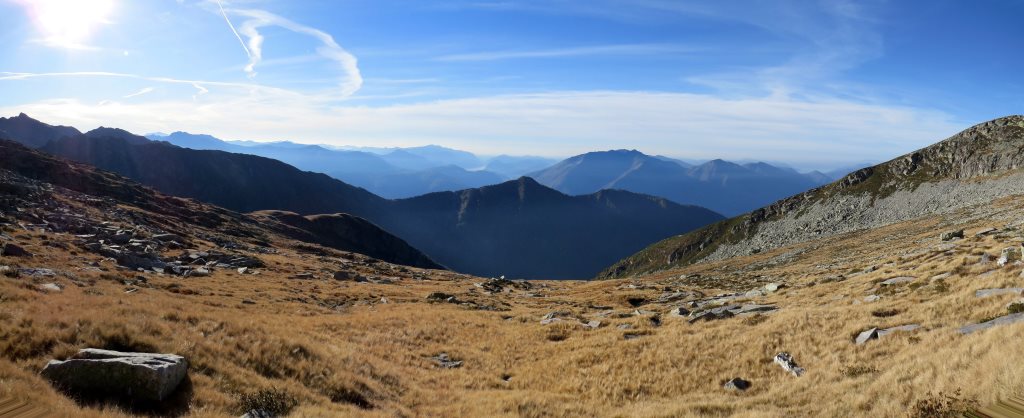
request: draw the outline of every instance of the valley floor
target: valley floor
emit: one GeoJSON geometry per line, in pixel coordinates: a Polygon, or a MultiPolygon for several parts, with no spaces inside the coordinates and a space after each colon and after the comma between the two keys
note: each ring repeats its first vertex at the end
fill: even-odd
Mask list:
{"type": "MultiPolygon", "coordinates": [[[[76,236],[10,225],[3,229],[4,239],[36,254],[31,257],[0,257],[5,272],[0,279],[0,396],[29,400],[67,416],[123,416],[134,411],[108,403],[79,405],[54,389],[37,374],[49,359],[64,357],[84,347],[177,353],[190,360],[190,386],[173,405],[158,412],[168,415],[237,416],[269,399],[295,405],[291,417],[366,416],[666,417],[921,416],[1024,392],[1024,322],[961,336],[958,328],[1006,314],[1006,307],[1019,293],[976,298],[976,290],[1024,287],[1021,265],[996,266],[1000,250],[1024,242],[1021,213],[1024,197],[941,217],[932,217],[635,279],[592,282],[502,282],[444,272],[400,267],[333,250],[311,248],[277,237],[269,243],[277,252],[250,253],[267,265],[241,274],[234,269],[215,269],[206,277],[183,277],[125,270],[100,256],[80,249],[76,236]],[[772,305],[775,311],[691,323],[669,312],[679,307],[698,312],[720,304],[772,305]],[[921,329],[889,334],[857,346],[854,340],[862,330],[919,324],[921,329]],[[777,353],[788,351],[806,372],[797,378],[772,361],[777,353]],[[747,391],[724,389],[723,383],[738,376],[752,383],[747,391]],[[966,228],[965,239],[941,242],[939,232],[966,228]],[[771,283],[784,285],[776,291],[752,292],[771,283]],[[998,230],[976,238],[975,233],[991,226],[998,230]],[[334,280],[337,271],[349,272],[349,280],[334,280]],[[460,364],[447,363],[437,358],[443,353],[460,364]],[[735,292],[741,296],[715,299],[715,295],[735,292]],[[252,400],[262,390],[275,395],[252,400]],[[883,280],[908,276],[888,286],[883,280]]],[[[191,249],[167,250],[167,257],[218,247],[213,241],[195,239],[191,249]]]]}

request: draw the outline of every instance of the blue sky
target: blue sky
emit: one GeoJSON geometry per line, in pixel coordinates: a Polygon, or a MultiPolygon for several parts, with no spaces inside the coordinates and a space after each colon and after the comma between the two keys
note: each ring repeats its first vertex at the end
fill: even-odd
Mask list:
{"type": "Polygon", "coordinates": [[[232,139],[279,140],[340,145],[409,146],[433,143],[489,154],[566,156],[592,150],[624,148],[691,159],[719,158],[782,161],[808,168],[886,159],[934,142],[977,122],[1024,111],[1024,84],[1021,80],[1024,3],[1015,0],[957,1],[776,1],[564,0],[426,1],[349,0],[295,1],[272,0],[0,0],[0,115],[24,112],[46,121],[89,129],[101,125],[122,127],[139,133],[182,130],[232,139]]]}

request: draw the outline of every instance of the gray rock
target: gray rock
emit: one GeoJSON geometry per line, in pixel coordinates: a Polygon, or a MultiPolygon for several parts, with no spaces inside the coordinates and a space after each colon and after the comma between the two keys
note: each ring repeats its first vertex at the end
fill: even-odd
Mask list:
{"type": "Polygon", "coordinates": [[[669,311],[668,315],[671,316],[680,317],[684,317],[690,314],[691,312],[687,309],[684,307],[678,307],[669,311]]]}
{"type": "Polygon", "coordinates": [[[49,292],[58,293],[62,291],[62,288],[58,284],[54,283],[44,283],[46,284],[41,284],[37,286],[37,290],[38,289],[42,291],[49,292]]]}
{"type": "Polygon", "coordinates": [[[204,268],[198,268],[193,270],[186,275],[189,277],[206,277],[210,275],[210,271],[208,269],[204,268]]]}
{"type": "Polygon", "coordinates": [[[877,301],[881,299],[881,297],[877,295],[868,295],[862,300],[867,303],[872,303],[877,301]]]}
{"type": "Polygon", "coordinates": [[[855,345],[861,345],[865,343],[870,340],[878,338],[878,328],[872,328],[867,330],[860,333],[855,339],[855,345]]]}
{"type": "Polygon", "coordinates": [[[254,409],[247,412],[239,418],[277,418],[277,416],[267,411],[258,409],[254,409]]]}
{"type": "Polygon", "coordinates": [[[792,374],[797,377],[801,376],[805,371],[805,369],[797,365],[792,355],[786,352],[781,352],[774,357],[774,362],[779,365],[786,371],[792,374]]]}
{"type": "Polygon", "coordinates": [[[12,243],[5,243],[0,250],[0,255],[12,257],[28,257],[32,255],[28,251],[21,247],[12,243]]]}
{"type": "Polygon", "coordinates": [[[914,281],[916,279],[913,277],[906,276],[897,277],[891,278],[881,282],[880,284],[884,286],[888,286],[907,283],[914,281]]]}
{"type": "Polygon", "coordinates": [[[948,241],[959,238],[964,238],[964,230],[961,229],[959,230],[943,232],[940,236],[941,241],[948,241]]]}
{"type": "Polygon", "coordinates": [[[715,320],[728,318],[739,315],[751,314],[761,312],[770,312],[778,309],[775,305],[767,305],[751,304],[741,305],[737,304],[713,308],[702,311],[691,313],[689,322],[692,323],[702,320],[715,320]]]}
{"type": "Polygon", "coordinates": [[[597,320],[592,320],[582,325],[586,329],[596,329],[600,327],[602,323],[601,321],[597,320]]]}
{"type": "Polygon", "coordinates": [[[730,390],[744,391],[751,387],[751,383],[744,379],[736,377],[730,380],[723,385],[723,388],[730,390]]]}
{"type": "Polygon", "coordinates": [[[179,243],[184,241],[180,236],[173,234],[159,234],[157,235],[153,235],[151,238],[154,240],[162,242],[167,242],[174,241],[179,243]]]}
{"type": "Polygon", "coordinates": [[[985,228],[975,234],[975,237],[980,237],[984,236],[989,235],[997,231],[997,229],[995,228],[985,228]]]}
{"type": "Polygon", "coordinates": [[[991,289],[980,289],[975,292],[975,296],[978,298],[985,298],[995,296],[1010,294],[1020,295],[1024,292],[1024,288],[993,288],[991,289]]]}
{"type": "Polygon", "coordinates": [[[1021,249],[1018,247],[1007,247],[1002,250],[999,258],[997,261],[997,265],[1004,266],[1009,263],[1017,261],[1021,259],[1021,249]]]}
{"type": "Polygon", "coordinates": [[[56,272],[52,269],[40,268],[23,268],[18,270],[20,274],[28,276],[39,277],[51,277],[56,276],[56,272]]]}
{"type": "Polygon", "coordinates": [[[862,345],[871,340],[880,338],[895,332],[907,332],[919,329],[921,326],[917,324],[909,324],[900,326],[883,329],[874,328],[864,331],[857,336],[855,340],[855,344],[862,345]]]}
{"type": "Polygon", "coordinates": [[[82,392],[112,395],[159,401],[168,397],[177,387],[187,374],[188,362],[184,357],[171,354],[133,353],[88,348],[81,350],[67,361],[52,360],[43,368],[41,375],[60,387],[82,392]]]}
{"type": "Polygon", "coordinates": [[[667,292],[662,294],[657,300],[658,303],[668,303],[683,299],[691,295],[687,292],[683,292],[667,292]]]}
{"type": "Polygon", "coordinates": [[[960,328],[959,331],[962,334],[968,334],[997,326],[1021,322],[1024,322],[1024,313],[1017,313],[1000,317],[986,322],[968,325],[960,328]]]}
{"type": "Polygon", "coordinates": [[[447,369],[458,368],[462,366],[463,362],[461,361],[451,359],[447,353],[441,353],[436,356],[432,358],[437,363],[438,367],[447,369]]]}

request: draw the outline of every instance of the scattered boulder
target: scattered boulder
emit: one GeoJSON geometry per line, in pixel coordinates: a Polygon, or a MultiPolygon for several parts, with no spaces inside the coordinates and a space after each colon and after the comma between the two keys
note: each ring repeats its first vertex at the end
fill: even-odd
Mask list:
{"type": "Polygon", "coordinates": [[[792,374],[797,377],[801,376],[805,371],[805,369],[797,365],[792,355],[786,352],[781,352],[774,357],[774,362],[779,365],[786,371],[792,374]]]}
{"type": "Polygon", "coordinates": [[[997,265],[1001,266],[1005,266],[1006,264],[1021,260],[1021,251],[1020,247],[1008,247],[1003,249],[999,258],[997,261],[997,265]]]}
{"type": "Polygon", "coordinates": [[[455,296],[442,292],[431,292],[427,297],[428,302],[435,303],[441,302],[454,303],[458,303],[458,302],[455,296]]]}
{"type": "Polygon", "coordinates": [[[959,331],[962,334],[968,334],[997,326],[1020,322],[1024,322],[1024,313],[1017,313],[1000,317],[986,322],[968,325],[960,328],[959,331]]]}
{"type": "Polygon", "coordinates": [[[690,314],[692,312],[684,307],[680,306],[669,311],[668,315],[670,316],[679,317],[684,317],[690,314]]]}
{"type": "Polygon", "coordinates": [[[60,387],[83,393],[121,396],[145,400],[160,401],[166,399],[178,386],[187,374],[188,362],[184,357],[171,354],[135,353],[88,348],[83,349],[66,361],[52,360],[41,370],[41,375],[60,387]]]}
{"type": "Polygon", "coordinates": [[[984,236],[989,235],[996,232],[998,230],[995,228],[985,228],[975,233],[975,237],[980,237],[984,236]]]}
{"type": "Polygon", "coordinates": [[[777,306],[773,305],[748,304],[744,305],[729,305],[691,313],[688,322],[693,323],[702,320],[712,320],[729,318],[734,316],[762,312],[769,312],[777,310],[777,306]]]}
{"type": "Polygon", "coordinates": [[[22,268],[18,270],[19,274],[27,276],[38,277],[51,277],[56,276],[56,272],[52,269],[40,268],[22,268]]]}
{"type": "Polygon", "coordinates": [[[960,239],[964,238],[964,229],[959,230],[943,232],[940,236],[941,241],[950,241],[954,239],[960,239]]]}
{"type": "Polygon", "coordinates": [[[723,386],[724,389],[731,390],[744,391],[751,387],[751,382],[748,381],[742,378],[737,377],[730,380],[726,382],[723,386]]]}
{"type": "Polygon", "coordinates": [[[978,298],[985,298],[995,296],[1010,294],[1019,295],[1024,293],[1024,288],[993,288],[991,289],[980,289],[975,292],[975,296],[978,298]]]}
{"type": "Polygon", "coordinates": [[[199,268],[192,270],[185,276],[192,277],[206,277],[210,275],[210,271],[206,268],[199,268]]]}
{"type": "Polygon", "coordinates": [[[906,276],[899,276],[901,277],[896,277],[885,280],[879,283],[884,286],[889,286],[908,283],[914,281],[915,279],[914,277],[906,276]]]}
{"type": "Polygon", "coordinates": [[[861,345],[872,339],[878,339],[878,333],[877,335],[878,328],[872,328],[867,330],[860,333],[855,339],[855,345],[861,345]]]}
{"type": "Polygon", "coordinates": [[[452,359],[447,353],[443,353],[443,352],[432,358],[436,362],[438,367],[448,369],[457,368],[462,367],[463,361],[452,359]]]}
{"type": "Polygon", "coordinates": [[[62,287],[55,283],[44,283],[46,284],[41,284],[35,287],[41,291],[54,293],[58,293],[62,291],[62,287]]]}
{"type": "Polygon", "coordinates": [[[602,324],[603,323],[599,320],[592,320],[582,325],[586,329],[595,329],[599,328],[602,324]]]}
{"type": "Polygon", "coordinates": [[[360,274],[349,271],[338,271],[333,274],[333,279],[341,281],[349,281],[364,282],[369,281],[360,274]]]}
{"type": "Polygon", "coordinates": [[[916,330],[922,327],[916,323],[883,329],[874,328],[861,332],[855,339],[855,344],[862,345],[871,340],[880,338],[888,334],[896,332],[907,332],[916,330]]]}
{"type": "Polygon", "coordinates": [[[677,301],[685,298],[691,295],[690,293],[681,291],[675,292],[666,292],[659,296],[657,300],[658,303],[668,303],[677,301]]]}
{"type": "Polygon", "coordinates": [[[564,311],[554,311],[556,312],[551,312],[543,316],[540,322],[541,325],[547,325],[549,324],[563,321],[567,318],[571,317],[571,313],[564,311]]]}
{"type": "Polygon", "coordinates": [[[5,243],[0,250],[0,255],[12,257],[29,257],[33,255],[23,248],[19,246],[12,243],[5,243]]]}

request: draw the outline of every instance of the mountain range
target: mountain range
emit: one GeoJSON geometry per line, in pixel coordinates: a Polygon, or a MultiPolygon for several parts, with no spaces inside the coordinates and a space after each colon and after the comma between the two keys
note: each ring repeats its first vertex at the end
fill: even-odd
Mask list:
{"type": "MultiPolygon", "coordinates": [[[[652,242],[722,219],[721,215],[701,207],[681,205],[665,199],[623,191],[606,191],[571,197],[525,178],[480,188],[427,194],[413,198],[390,200],[320,173],[306,172],[279,161],[254,155],[207,150],[194,150],[108,128],[64,136],[52,133],[54,139],[39,147],[45,152],[114,172],[168,194],[193,198],[239,212],[275,210],[293,212],[302,216],[344,213],[361,217],[403,239],[441,265],[460,271],[481,275],[533,278],[588,278],[606,266],[652,242]]],[[[42,142],[11,134],[27,124],[45,132],[45,125],[24,115],[0,120],[0,130],[20,143],[37,145],[42,142]]]]}
{"type": "Polygon", "coordinates": [[[828,181],[826,175],[816,172],[807,176],[789,168],[780,168],[764,163],[737,164],[718,159],[698,165],[693,165],[665,157],[650,156],[635,150],[615,150],[582,154],[565,160],[549,168],[528,174],[542,184],[569,194],[583,194],[605,189],[620,189],[664,197],[679,203],[700,205],[724,214],[732,216],[758,208],[780,199],[809,189],[828,181]]]}
{"type": "Polygon", "coordinates": [[[516,178],[529,171],[552,164],[553,160],[536,157],[504,157],[487,163],[472,153],[433,145],[407,148],[348,148],[338,149],[326,146],[298,144],[286,141],[265,143],[246,141],[226,141],[207,135],[174,132],[170,134],[150,134],[149,139],[168,142],[181,147],[199,150],[216,150],[262,156],[284,162],[304,170],[323,173],[386,198],[406,198],[439,191],[453,191],[490,185],[516,178]],[[498,171],[491,171],[492,162],[498,171]]]}
{"type": "Polygon", "coordinates": [[[586,153],[560,161],[539,157],[501,155],[491,158],[480,158],[471,153],[433,145],[407,148],[334,147],[283,142],[262,143],[247,141],[224,141],[211,136],[176,132],[168,135],[150,135],[150,139],[166,141],[179,146],[199,150],[217,150],[263,156],[284,162],[304,170],[323,173],[386,198],[406,198],[439,191],[454,191],[496,184],[525,175],[536,179],[542,184],[570,195],[584,195],[607,189],[620,189],[667,198],[678,203],[702,206],[730,216],[758,208],[780,199],[832,181],[855,169],[839,168],[837,173],[800,173],[791,168],[759,162],[738,164],[719,159],[695,164],[663,156],[649,156],[634,150],[618,150],[586,153]]]}

